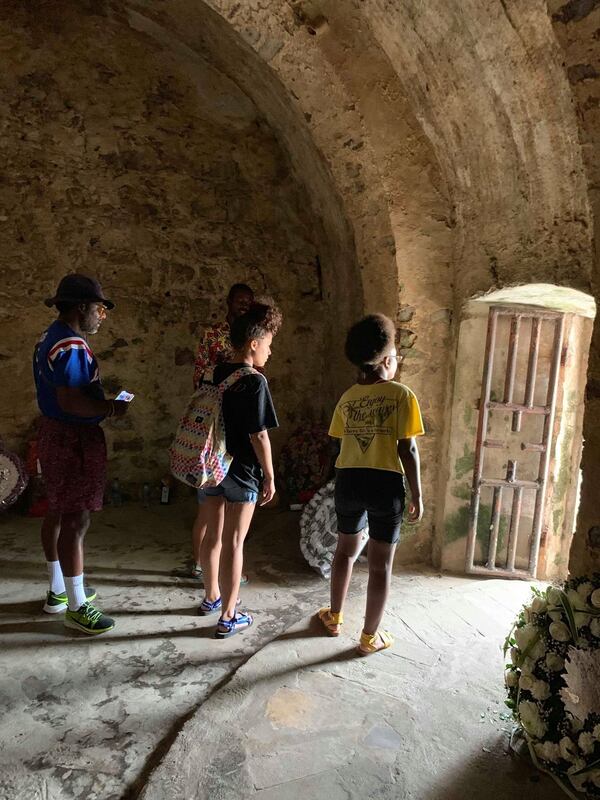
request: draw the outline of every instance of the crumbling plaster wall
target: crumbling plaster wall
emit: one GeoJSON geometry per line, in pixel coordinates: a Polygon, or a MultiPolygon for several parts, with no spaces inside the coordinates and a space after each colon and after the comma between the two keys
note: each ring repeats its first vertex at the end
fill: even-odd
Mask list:
{"type": "Polygon", "coordinates": [[[0,317],[0,434],[21,452],[36,412],[30,362],[33,343],[55,315],[43,305],[64,273],[75,270],[97,275],[118,306],[92,341],[108,391],[125,387],[137,395],[128,417],[107,423],[112,475],[127,481],[157,480],[166,470],[166,450],[179,414],[190,393],[194,352],[203,326],[224,318],[224,297],[231,282],[248,281],[258,293],[272,293],[282,305],[286,324],[275,344],[269,371],[283,426],[277,445],[304,414],[324,415],[322,364],[330,314],[324,300],[318,262],[320,221],[311,217],[307,197],[291,176],[287,156],[251,100],[237,86],[202,59],[178,59],[114,17],[83,13],[84,6],[62,3],[31,14],[15,4],[0,11],[0,30],[5,68],[0,79],[6,101],[1,145],[4,168],[0,190],[0,229],[3,268],[0,317]],[[310,359],[294,356],[310,352],[310,359]]]}
{"type": "MultiPolygon", "coordinates": [[[[591,270],[590,211],[578,129],[560,50],[543,0],[506,0],[491,5],[472,0],[458,4],[412,0],[301,0],[237,3],[232,0],[211,0],[205,3],[225,20],[256,56],[246,89],[250,93],[265,89],[256,75],[276,75],[285,88],[292,108],[301,112],[341,194],[363,272],[363,294],[367,308],[377,305],[389,313],[392,304],[390,254],[395,260],[399,306],[396,318],[409,356],[401,375],[430,406],[426,411],[429,435],[424,445],[425,483],[429,512],[401,558],[433,558],[439,562],[442,525],[437,504],[446,481],[447,415],[459,308],[471,295],[494,287],[537,280],[589,289],[591,270]]],[[[160,5],[163,24],[193,30],[192,13],[175,0],[160,5]]],[[[295,152],[286,114],[263,94],[259,104],[273,115],[274,125],[295,152]]],[[[148,13],[157,13],[154,2],[136,3],[148,13]]]]}
{"type": "MultiPolygon", "coordinates": [[[[570,83],[576,109],[582,150],[587,172],[587,189],[593,216],[594,261],[591,279],[592,291],[597,301],[600,297],[600,34],[600,3],[596,0],[548,0],[547,5],[556,36],[562,48],[565,67],[570,83]]],[[[593,569],[600,570],[600,520],[597,498],[600,481],[600,327],[597,319],[591,346],[586,397],[586,412],[584,422],[584,446],[582,464],[582,488],[577,530],[572,549],[570,567],[573,573],[580,573],[593,569]]]]}

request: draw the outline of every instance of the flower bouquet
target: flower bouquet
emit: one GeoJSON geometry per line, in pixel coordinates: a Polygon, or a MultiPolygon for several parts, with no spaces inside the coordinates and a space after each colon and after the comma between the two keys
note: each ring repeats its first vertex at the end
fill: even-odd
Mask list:
{"type": "Polygon", "coordinates": [[[279,475],[291,503],[306,503],[327,480],[332,466],[331,442],[328,436],[328,428],[321,424],[315,424],[307,423],[296,429],[282,450],[279,463],[279,475]]]}
{"type": "Polygon", "coordinates": [[[510,653],[510,663],[506,664],[505,683],[508,694],[507,704],[520,727],[535,765],[552,774],[568,796],[575,797],[573,790],[591,797],[600,797],[600,572],[591,576],[570,579],[561,587],[551,586],[544,592],[534,588],[532,601],[522,609],[504,645],[505,656],[510,653]]]}

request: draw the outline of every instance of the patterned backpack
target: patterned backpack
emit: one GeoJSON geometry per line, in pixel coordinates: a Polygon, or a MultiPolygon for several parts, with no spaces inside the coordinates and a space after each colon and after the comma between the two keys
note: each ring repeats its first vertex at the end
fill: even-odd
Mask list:
{"type": "Polygon", "coordinates": [[[213,384],[213,370],[207,371],[199,387],[192,397],[187,408],[180,421],[172,444],[169,451],[171,471],[174,477],[195,488],[214,487],[221,483],[227,474],[232,458],[227,452],[222,405],[223,394],[240,379],[249,374],[258,374],[253,367],[244,367],[237,370],[219,384],[213,384]]]}

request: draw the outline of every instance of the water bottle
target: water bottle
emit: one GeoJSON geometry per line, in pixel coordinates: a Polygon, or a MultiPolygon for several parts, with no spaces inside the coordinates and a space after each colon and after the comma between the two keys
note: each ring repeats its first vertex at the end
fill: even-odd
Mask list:
{"type": "Polygon", "coordinates": [[[110,493],[111,503],[114,507],[120,507],[122,504],[122,495],[119,481],[115,478],[111,484],[111,489],[110,493]]]}

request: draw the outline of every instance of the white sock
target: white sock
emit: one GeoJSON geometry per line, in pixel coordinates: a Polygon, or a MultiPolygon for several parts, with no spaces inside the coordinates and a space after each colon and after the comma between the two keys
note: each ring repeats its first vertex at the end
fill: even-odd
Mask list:
{"type": "Polygon", "coordinates": [[[63,594],[65,591],[65,584],[60,563],[59,561],[48,561],[47,564],[48,573],[49,577],[50,591],[56,594],[63,594]]]}
{"type": "Polygon", "coordinates": [[[86,601],[86,598],[83,583],[83,574],[81,574],[76,576],[64,578],[68,600],[68,606],[69,610],[74,611],[78,610],[86,601]]]}

